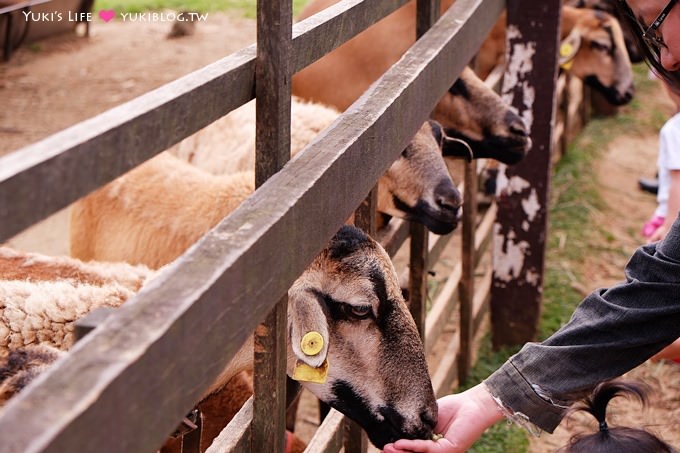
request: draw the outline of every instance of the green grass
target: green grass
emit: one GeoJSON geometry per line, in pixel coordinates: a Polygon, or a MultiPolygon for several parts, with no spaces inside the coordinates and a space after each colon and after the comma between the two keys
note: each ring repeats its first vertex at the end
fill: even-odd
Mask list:
{"type": "MultiPolygon", "coordinates": [[[[598,192],[594,163],[600,158],[608,143],[619,135],[656,132],[663,124],[667,116],[654,105],[645,101],[656,83],[647,79],[647,68],[643,65],[636,65],[635,70],[636,98],[614,117],[593,118],[577,138],[570,145],[567,153],[554,168],[552,175],[544,285],[544,303],[539,329],[539,338],[544,339],[565,324],[583,296],[575,287],[587,287],[587,276],[583,275],[581,264],[588,255],[609,250],[608,246],[614,239],[604,226],[595,224],[590,213],[603,208],[604,204],[598,192]]],[[[524,430],[514,425],[500,423],[488,430],[470,451],[474,453],[513,453],[527,452],[529,443],[528,435],[524,430]]],[[[483,342],[478,361],[461,391],[481,381],[504,363],[520,347],[508,347],[498,351],[492,351],[490,337],[486,336],[483,342]]]]}
{"type": "MultiPolygon", "coordinates": [[[[256,0],[97,0],[93,10],[98,11],[104,9],[113,9],[119,14],[123,12],[136,13],[148,11],[154,11],[166,9],[194,11],[203,13],[210,12],[225,11],[248,18],[256,18],[256,0]]],[[[307,0],[293,0],[293,9],[294,15],[300,12],[307,0]]]]}
{"type": "MultiPolygon", "coordinates": [[[[472,453],[522,453],[527,451],[529,446],[529,440],[525,431],[514,424],[498,423],[488,429],[485,433],[468,451],[472,453]]],[[[499,367],[513,354],[518,351],[520,347],[507,347],[497,351],[492,350],[490,334],[483,339],[480,349],[479,357],[467,380],[458,391],[464,390],[475,385],[483,380],[499,367]]]]}
{"type": "Polygon", "coordinates": [[[580,264],[592,253],[613,251],[608,246],[614,239],[605,226],[591,221],[591,212],[603,209],[603,202],[598,192],[594,163],[600,158],[608,143],[618,136],[626,134],[631,135],[657,132],[664,122],[666,117],[662,110],[652,103],[639,101],[650,98],[649,93],[658,86],[648,79],[645,65],[635,65],[636,98],[613,117],[593,118],[579,136],[570,145],[567,153],[556,166],[551,185],[552,193],[549,217],[548,243],[546,253],[546,276],[544,284],[544,303],[540,326],[540,339],[544,339],[568,321],[577,304],[581,301],[582,296],[574,286],[587,287],[587,276],[582,275],[580,264]]]}
{"type": "MultiPolygon", "coordinates": [[[[472,453],[522,453],[528,451],[529,441],[527,435],[524,430],[513,424],[499,423],[488,429],[482,437],[468,450],[472,453]]],[[[519,350],[518,346],[504,348],[496,352],[492,349],[490,335],[486,335],[481,344],[478,359],[467,380],[457,391],[463,391],[477,384],[486,378],[504,363],[506,359],[519,350]]]]}

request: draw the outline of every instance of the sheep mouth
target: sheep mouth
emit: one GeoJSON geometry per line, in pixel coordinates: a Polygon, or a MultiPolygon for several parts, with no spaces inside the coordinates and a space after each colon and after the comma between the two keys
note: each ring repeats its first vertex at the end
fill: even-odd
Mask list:
{"type": "Polygon", "coordinates": [[[344,381],[338,381],[333,384],[333,400],[326,402],[332,407],[358,423],[367,434],[370,440],[377,448],[381,449],[387,444],[403,438],[414,439],[426,439],[431,438],[434,427],[424,423],[419,427],[409,430],[404,430],[405,418],[395,409],[388,404],[377,408],[377,412],[370,405],[367,400],[357,393],[349,383],[344,381]]]}
{"type": "Polygon", "coordinates": [[[615,106],[620,106],[628,104],[632,100],[634,93],[634,87],[631,85],[622,91],[616,88],[616,86],[606,86],[594,75],[590,75],[584,78],[585,84],[602,94],[609,103],[615,106]]]}
{"type": "Polygon", "coordinates": [[[420,199],[416,202],[415,206],[410,206],[396,196],[393,196],[393,202],[397,210],[403,213],[400,217],[423,224],[431,232],[438,235],[443,235],[451,233],[457,227],[459,219],[459,209],[440,208],[435,208],[425,201],[420,199]]]}
{"type": "Polygon", "coordinates": [[[440,221],[431,217],[426,217],[422,216],[417,219],[408,219],[423,223],[428,230],[435,234],[440,235],[445,235],[450,233],[454,231],[458,224],[458,219],[456,218],[450,223],[440,221]]]}
{"type": "MultiPolygon", "coordinates": [[[[531,147],[532,141],[527,135],[519,134],[515,134],[503,136],[495,135],[485,136],[480,140],[469,137],[455,130],[445,130],[448,136],[465,141],[472,148],[474,159],[483,158],[491,158],[509,165],[513,165],[521,161],[527,154],[531,147]]],[[[454,157],[458,154],[453,151],[449,153],[445,145],[442,150],[443,157],[454,157]]]]}

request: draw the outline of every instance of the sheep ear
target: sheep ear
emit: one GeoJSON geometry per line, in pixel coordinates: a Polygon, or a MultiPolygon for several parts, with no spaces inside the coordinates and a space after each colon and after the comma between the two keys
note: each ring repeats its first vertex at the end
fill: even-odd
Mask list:
{"type": "Polygon", "coordinates": [[[316,296],[310,290],[290,290],[289,298],[288,322],[290,335],[289,344],[296,358],[296,363],[290,376],[296,380],[321,383],[325,382],[328,369],[327,357],[329,342],[327,319],[316,296]]]}
{"type": "Polygon", "coordinates": [[[580,48],[582,40],[581,35],[577,28],[574,28],[560,44],[559,53],[559,66],[568,71],[570,69],[574,59],[580,48]]]}
{"type": "Polygon", "coordinates": [[[440,123],[434,120],[430,119],[429,118],[428,123],[430,127],[434,138],[438,144],[440,148],[443,146],[443,142],[445,135],[444,130],[440,123]]]}
{"type": "Polygon", "coordinates": [[[463,140],[457,138],[451,137],[445,135],[443,138],[442,149],[442,153],[444,157],[455,157],[462,158],[469,162],[475,157],[472,150],[468,143],[463,140]]]}

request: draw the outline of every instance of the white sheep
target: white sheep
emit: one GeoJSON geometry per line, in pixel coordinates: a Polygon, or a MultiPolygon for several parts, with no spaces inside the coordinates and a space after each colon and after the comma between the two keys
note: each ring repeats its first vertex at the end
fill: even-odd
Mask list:
{"type": "MultiPolygon", "coordinates": [[[[435,234],[447,234],[455,228],[457,221],[457,210],[461,203],[461,196],[452,180],[441,154],[442,147],[461,149],[464,155],[468,155],[470,149],[459,140],[447,138],[438,122],[431,121],[423,124],[401,155],[378,182],[378,198],[376,210],[386,215],[416,221],[425,224],[435,234]]],[[[253,171],[255,164],[255,101],[251,101],[169,149],[170,153],[209,173],[216,175],[225,175],[240,171],[253,171]]],[[[291,101],[291,155],[295,156],[314,138],[341,115],[336,109],[316,103],[305,102],[294,96],[291,101]]]]}
{"type": "MultiPolygon", "coordinates": [[[[253,100],[236,109],[210,125],[168,149],[169,152],[207,172],[217,175],[231,174],[240,171],[253,171],[255,163],[255,101],[253,100]]],[[[293,97],[291,101],[291,155],[294,156],[300,151],[315,137],[337,119],[339,113],[336,109],[316,103],[312,103],[293,97]]]]}
{"type": "MultiPolygon", "coordinates": [[[[0,246],[0,407],[67,353],[74,342],[75,322],[99,307],[120,307],[158,273],[145,266],[104,262],[84,262],[70,257],[52,256],[23,252],[0,246]]],[[[252,350],[249,342],[224,371],[221,378],[225,381],[216,381],[199,405],[203,421],[202,445],[207,445],[218,434],[252,392],[252,387],[238,371],[252,368],[252,350]],[[223,382],[227,382],[222,392],[213,391],[223,386],[223,382]]],[[[166,444],[172,445],[174,441],[170,438],[166,444]]]]}
{"type": "Polygon", "coordinates": [[[241,172],[226,176],[215,176],[204,172],[167,153],[162,153],[115,180],[74,204],[71,211],[70,240],[70,256],[86,261],[91,260],[114,262],[121,261],[157,268],[174,260],[226,215],[231,212],[254,191],[254,172],[241,172]]]}
{"type": "Polygon", "coordinates": [[[46,343],[64,350],[73,345],[73,322],[99,307],[117,307],[138,291],[156,273],[143,265],[133,266],[126,263],[86,263],[67,257],[52,257],[31,253],[22,253],[6,247],[0,247],[0,350],[14,349],[29,344],[46,343]]]}

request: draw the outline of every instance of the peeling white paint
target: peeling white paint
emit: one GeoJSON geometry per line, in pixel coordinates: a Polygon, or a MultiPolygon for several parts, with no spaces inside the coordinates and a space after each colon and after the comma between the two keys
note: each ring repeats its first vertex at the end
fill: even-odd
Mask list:
{"type": "Polygon", "coordinates": [[[535,102],[536,92],[534,87],[530,85],[527,81],[524,81],[522,90],[524,98],[523,99],[524,109],[520,115],[524,121],[529,131],[533,130],[532,129],[534,117],[533,116],[533,106],[535,102]]]}
{"type": "Polygon", "coordinates": [[[513,44],[513,57],[510,68],[517,71],[518,74],[525,75],[530,74],[533,70],[533,58],[536,52],[536,41],[528,41],[526,42],[513,44]]]}
{"type": "Polygon", "coordinates": [[[531,187],[530,182],[519,176],[512,176],[508,178],[506,165],[500,165],[496,179],[497,187],[497,191],[496,195],[511,195],[514,193],[520,193],[526,189],[531,188],[529,195],[521,200],[522,209],[526,215],[526,219],[522,224],[522,229],[528,232],[530,225],[528,222],[532,222],[541,208],[541,204],[538,197],[536,189],[531,187]]]}
{"type": "MultiPolygon", "coordinates": [[[[526,281],[526,284],[538,287],[542,276],[533,268],[525,270],[525,257],[531,253],[531,244],[525,240],[520,240],[517,233],[526,236],[542,207],[536,190],[529,181],[519,176],[508,175],[506,166],[501,165],[497,177],[497,196],[519,194],[525,195],[520,201],[525,218],[521,222],[521,231],[511,229],[503,236],[500,224],[494,224],[493,241],[494,265],[494,286],[503,287],[514,280],[526,281]]],[[[511,50],[506,54],[507,68],[501,92],[504,102],[515,107],[515,111],[525,123],[530,132],[535,118],[533,112],[536,99],[536,89],[531,83],[531,74],[534,69],[534,59],[536,55],[537,41],[522,42],[522,34],[516,25],[510,25],[507,29],[507,39],[512,45],[511,50]]]]}
{"type": "Polygon", "coordinates": [[[530,248],[530,244],[525,241],[515,242],[516,234],[512,229],[505,237],[498,233],[501,226],[494,225],[494,255],[495,279],[501,281],[510,282],[518,277],[524,266],[524,260],[526,251],[530,248]]]}
{"type": "Polygon", "coordinates": [[[519,193],[526,189],[531,187],[531,184],[525,179],[519,176],[515,175],[508,179],[507,185],[504,193],[508,195],[515,193],[519,193]]]}
{"type": "Polygon", "coordinates": [[[507,170],[507,165],[501,163],[498,168],[498,172],[496,178],[496,197],[500,196],[504,191],[508,184],[508,180],[506,172],[507,170]]]}
{"type": "Polygon", "coordinates": [[[537,212],[541,209],[541,205],[538,200],[537,191],[533,187],[528,198],[523,199],[521,202],[523,209],[527,216],[529,222],[533,221],[535,217],[537,212]]]}
{"type": "Polygon", "coordinates": [[[507,69],[503,84],[503,92],[504,94],[513,89],[519,84],[519,80],[523,79],[533,71],[533,57],[536,52],[536,43],[532,41],[530,42],[513,44],[512,48],[511,57],[508,62],[507,69]]]}
{"type": "Polygon", "coordinates": [[[530,188],[531,184],[525,179],[519,176],[513,176],[508,179],[507,172],[507,165],[500,165],[496,179],[497,187],[497,191],[496,195],[509,195],[521,192],[525,189],[530,188]]]}
{"type": "Polygon", "coordinates": [[[533,286],[538,286],[540,281],[540,274],[537,272],[532,268],[532,269],[527,271],[526,274],[526,281],[533,286]]]}
{"type": "MultiPolygon", "coordinates": [[[[521,93],[522,98],[520,103],[523,107],[522,111],[518,113],[525,122],[530,132],[533,124],[533,105],[535,101],[535,88],[527,82],[528,75],[533,71],[533,59],[536,53],[536,41],[528,41],[528,42],[512,44],[512,52],[505,56],[508,61],[507,70],[504,78],[502,90],[502,98],[508,105],[516,105],[514,98],[515,94],[521,93]]],[[[516,25],[510,25],[507,30],[507,39],[511,42],[515,40],[521,41],[522,36],[516,25]]]]}

